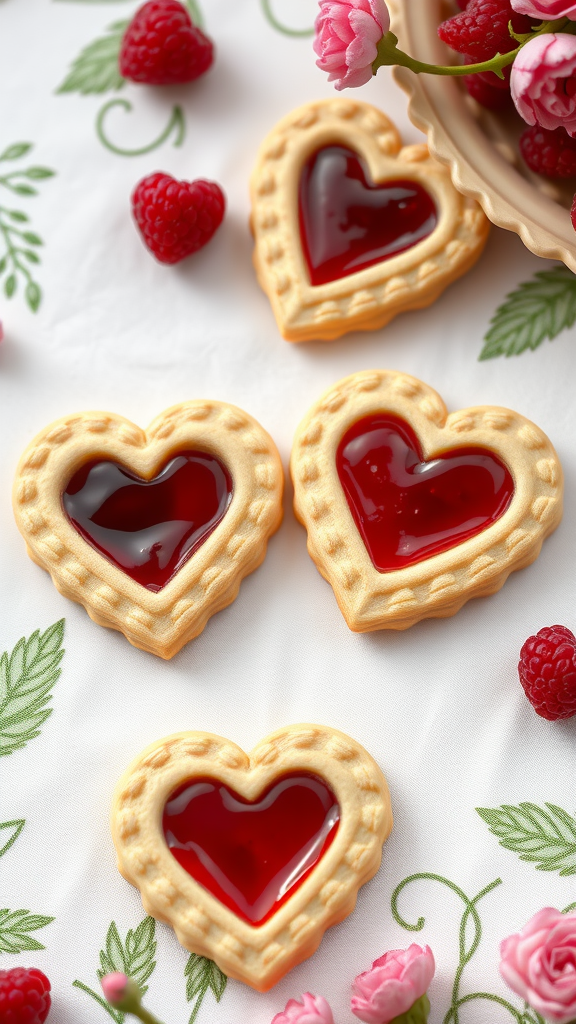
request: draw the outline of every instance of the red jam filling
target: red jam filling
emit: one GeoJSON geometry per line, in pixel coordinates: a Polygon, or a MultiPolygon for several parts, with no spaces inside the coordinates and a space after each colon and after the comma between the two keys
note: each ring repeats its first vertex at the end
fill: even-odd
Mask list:
{"type": "Polygon", "coordinates": [[[430,235],[437,223],[436,207],[429,193],[415,181],[397,180],[376,184],[370,180],[368,168],[356,153],[340,145],[331,145],[316,151],[304,166],[300,177],[299,196],[300,233],[311,284],[316,286],[347,276],[405,251],[430,235]]]}
{"type": "Polygon", "coordinates": [[[108,461],[91,461],[74,474],[62,496],[63,508],[74,527],[90,544],[141,585],[154,592],[161,590],[208,537],[223,518],[232,498],[232,480],[225,466],[214,456],[198,450],[176,454],[152,480],[144,480],[122,465],[108,461]]]}
{"type": "Polygon", "coordinates": [[[238,916],[252,925],[261,925],[277,911],[305,880],[333,841],[338,828],[340,812],[335,797],[324,781],[315,775],[302,773],[286,775],[275,782],[254,802],[248,802],[223,783],[209,778],[191,779],[179,787],[170,797],[164,809],[163,830],[167,844],[179,864],[201,885],[238,916]]]}
{"type": "Polygon", "coordinates": [[[383,572],[404,568],[447,550],[485,530],[503,515],[513,498],[514,486],[510,470],[492,453],[479,447],[453,450],[429,461],[424,461],[418,438],[406,422],[392,415],[378,414],[362,419],[353,425],[343,437],[337,452],[337,471],[355,522],[376,569],[383,572]]]}

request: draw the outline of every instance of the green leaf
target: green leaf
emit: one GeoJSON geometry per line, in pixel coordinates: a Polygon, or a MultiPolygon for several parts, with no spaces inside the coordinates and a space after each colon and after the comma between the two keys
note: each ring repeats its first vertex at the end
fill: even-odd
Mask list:
{"type": "Polygon", "coordinates": [[[55,918],[38,915],[33,915],[27,910],[10,911],[3,908],[0,912],[0,952],[15,953],[26,951],[41,950],[46,948],[34,938],[28,933],[44,927],[52,922],[55,918]]]}
{"type": "Polygon", "coordinates": [[[517,806],[503,805],[499,808],[475,808],[489,827],[490,831],[499,838],[501,846],[518,854],[521,860],[535,863],[537,870],[558,871],[561,876],[576,875],[576,820],[561,808],[549,803],[545,803],[546,810],[534,804],[526,802],[517,806]]]}
{"type": "Polygon", "coordinates": [[[42,239],[35,233],[30,231],[27,231],[22,234],[23,239],[30,244],[39,246],[43,245],[42,239]]]}
{"type": "Polygon", "coordinates": [[[120,89],[124,84],[124,80],[120,74],[118,64],[122,39],[129,22],[122,21],[113,24],[109,27],[107,36],[98,39],[83,49],[72,65],[71,71],[57,92],[61,93],[78,92],[84,95],[91,94],[100,94],[107,91],[120,89]]]}
{"type": "Polygon", "coordinates": [[[20,211],[8,211],[8,215],[13,221],[21,223],[28,222],[29,218],[24,212],[20,211]]]}
{"type": "MultiPolygon", "coordinates": [[[[28,305],[32,312],[37,312],[41,302],[42,294],[40,287],[36,282],[31,280],[27,282],[25,293],[25,297],[28,305]]],[[[25,252],[29,259],[36,255],[27,251],[25,252]]],[[[33,258],[31,262],[35,262],[33,258]]]]}
{"type": "Polygon", "coordinates": [[[40,180],[49,178],[55,175],[56,172],[48,168],[40,166],[34,166],[22,172],[24,176],[32,180],[40,180]]]}
{"type": "Polygon", "coordinates": [[[0,847],[0,858],[4,855],[16,841],[25,825],[25,820],[22,819],[16,820],[0,823],[0,842],[4,842],[4,845],[0,847]],[[6,835],[2,835],[2,832],[5,832],[10,829],[10,835],[6,839],[6,835]]]}
{"type": "Polygon", "coordinates": [[[30,186],[25,184],[18,184],[14,185],[10,185],[11,190],[18,195],[29,196],[37,195],[38,194],[37,190],[30,186]]]}
{"type": "Polygon", "coordinates": [[[5,756],[25,746],[30,740],[39,735],[40,728],[53,711],[47,706],[52,697],[52,689],[61,672],[60,663],[64,653],[62,646],[64,623],[63,618],[50,627],[42,635],[37,629],[28,640],[21,638],[10,655],[4,652],[0,658],[0,756],[5,756]]]}
{"type": "Polygon", "coordinates": [[[536,273],[532,279],[519,285],[517,289],[507,295],[506,300],[496,311],[491,321],[479,359],[484,360],[503,355],[507,356],[518,355],[528,349],[536,349],[546,338],[553,340],[564,328],[572,326],[576,319],[576,277],[564,265],[536,273]]]}
{"type": "MultiPolygon", "coordinates": [[[[16,290],[17,284],[17,280],[15,274],[10,274],[5,282],[4,287],[5,294],[7,298],[11,298],[14,294],[16,290]]],[[[2,752],[0,748],[0,754],[2,752]]]]}
{"type": "Polygon", "coordinates": [[[134,979],[140,987],[143,994],[147,991],[146,983],[150,977],[156,965],[154,958],[156,952],[155,929],[155,920],[150,917],[145,917],[135,930],[128,930],[125,942],[122,942],[116,923],[112,922],[108,930],[105,943],[105,948],[100,951],[100,967],[97,971],[97,975],[100,980],[106,973],[117,972],[124,973],[134,979]]]}
{"type": "Polygon", "coordinates": [[[16,143],[6,148],[0,155],[0,161],[11,160],[15,160],[24,156],[33,148],[31,143],[16,143]]]}
{"type": "Polygon", "coordinates": [[[36,264],[40,264],[40,259],[34,251],[30,250],[20,250],[24,257],[30,262],[36,264]]]}
{"type": "Polygon", "coordinates": [[[7,255],[4,255],[0,260],[0,276],[6,270],[8,259],[7,255]]]}
{"type": "Polygon", "coordinates": [[[187,961],[184,972],[186,979],[186,1000],[193,1003],[192,1012],[188,1024],[194,1024],[207,991],[211,990],[218,1003],[222,997],[228,980],[226,976],[212,960],[198,954],[192,953],[187,961]]]}

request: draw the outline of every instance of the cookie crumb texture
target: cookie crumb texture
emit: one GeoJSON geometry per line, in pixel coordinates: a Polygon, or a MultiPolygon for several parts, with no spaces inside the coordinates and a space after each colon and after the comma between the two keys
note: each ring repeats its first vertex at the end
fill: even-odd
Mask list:
{"type": "Polygon", "coordinates": [[[133,81],[153,85],[166,85],[188,83],[198,78],[208,70],[214,60],[214,49],[211,41],[192,21],[188,12],[180,0],[150,0],[137,11],[123,38],[119,60],[119,68],[122,76],[133,81]]]}

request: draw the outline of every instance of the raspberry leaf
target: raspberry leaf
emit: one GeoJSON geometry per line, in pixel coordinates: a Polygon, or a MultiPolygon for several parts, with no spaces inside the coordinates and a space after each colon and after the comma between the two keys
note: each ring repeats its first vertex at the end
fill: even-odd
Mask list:
{"type": "MultiPolygon", "coordinates": [[[[139,986],[143,995],[148,989],[146,983],[156,967],[155,955],[156,951],[155,929],[156,921],[150,917],[145,917],[135,930],[129,930],[123,943],[116,923],[112,921],[107,933],[104,948],[99,952],[100,966],[95,972],[100,980],[108,973],[120,972],[130,976],[139,986]]],[[[112,1008],[99,994],[79,980],[75,980],[72,984],[90,996],[104,1008],[117,1024],[123,1024],[125,1014],[112,1008]]]]}
{"type": "Polygon", "coordinates": [[[124,80],[119,71],[118,64],[122,40],[129,23],[126,19],[110,25],[107,35],[96,40],[84,48],[74,62],[68,75],[61,86],[57,89],[57,93],[78,92],[83,95],[104,93],[111,90],[118,90],[124,86],[124,80]]]}
{"type": "Polygon", "coordinates": [[[186,997],[188,1001],[193,1003],[192,1012],[188,1024],[194,1024],[204,998],[210,989],[218,1003],[221,999],[227,984],[227,977],[213,961],[206,957],[192,953],[187,961],[184,972],[186,979],[186,997]]]}
{"type": "Polygon", "coordinates": [[[0,858],[4,855],[17,840],[25,824],[25,820],[21,819],[0,823],[0,841],[3,845],[0,846],[0,858]]]}
{"type": "Polygon", "coordinates": [[[7,909],[0,909],[0,952],[11,953],[17,953],[27,951],[41,950],[45,948],[39,941],[32,937],[29,933],[44,927],[53,921],[53,917],[31,914],[26,910],[11,911],[7,909]]]}
{"type": "Polygon", "coordinates": [[[576,276],[564,266],[558,266],[549,270],[537,272],[530,281],[524,282],[514,291],[508,294],[504,303],[496,310],[484,339],[484,346],[479,357],[481,361],[501,356],[519,355],[527,349],[535,349],[547,338],[552,340],[565,328],[573,325],[576,320],[576,276]]]}
{"type": "Polygon", "coordinates": [[[498,808],[476,808],[479,815],[485,821],[493,835],[497,836],[501,846],[518,854],[521,860],[534,863],[537,870],[557,871],[561,877],[576,874],[576,820],[560,807],[546,802],[543,808],[525,801],[517,806],[503,805],[498,808]]]}
{"type": "Polygon", "coordinates": [[[32,739],[39,735],[41,727],[52,712],[52,708],[47,706],[52,698],[52,689],[61,672],[60,663],[64,653],[62,646],[64,623],[62,618],[42,634],[37,630],[28,639],[22,638],[10,654],[4,652],[0,658],[0,756],[6,756],[23,747],[32,739]]]}

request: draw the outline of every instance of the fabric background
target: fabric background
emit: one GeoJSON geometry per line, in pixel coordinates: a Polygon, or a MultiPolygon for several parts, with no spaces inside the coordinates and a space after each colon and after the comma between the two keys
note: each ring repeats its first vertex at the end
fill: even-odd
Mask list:
{"type": "MultiPolygon", "coordinates": [[[[432,872],[454,881],[470,898],[499,876],[503,882],[477,905],[484,932],[478,950],[462,975],[461,991],[510,995],[497,972],[499,942],[545,904],[562,908],[576,899],[575,878],[540,872],[500,846],[474,809],[524,802],[557,804],[573,815],[576,720],[551,725],[536,716],[525,699],[515,674],[519,650],[527,635],[555,621],[576,627],[572,573],[576,560],[576,478],[574,376],[576,329],[518,358],[477,362],[487,322],[506,292],[547,264],[531,255],[516,236],[494,229],[481,262],[428,309],[404,315],[379,332],[351,334],[331,344],[288,345],[281,338],[252,268],[247,183],[259,142],[280,117],[299,104],[333,92],[314,64],[310,40],[275,32],[257,0],[201,0],[207,30],[217,44],[214,70],[192,87],[164,90],[128,85],[121,94],[135,105],[131,114],[115,108],[106,120],[108,135],[124,148],[140,147],[161,133],[174,102],[184,109],[188,133],[181,149],[168,142],[148,155],[121,158],[100,145],[93,123],[105,97],[55,93],[80,50],[136,8],[134,2],[0,0],[0,148],[24,139],[35,143],[30,160],[57,171],[35,198],[18,200],[45,242],[36,276],[45,295],[35,316],[18,296],[0,302],[6,337],[0,349],[0,648],[10,650],[20,638],[66,617],[64,669],[54,691],[54,713],[28,747],[0,760],[0,821],[25,818],[27,827],[0,863],[0,905],[54,916],[54,922],[35,934],[45,951],[0,955],[0,968],[32,963],[48,973],[54,988],[53,1024],[87,1024],[107,1019],[104,1010],[71,984],[76,978],[97,989],[98,954],[113,918],[123,936],[143,918],[139,895],[117,874],[108,825],[109,800],[118,776],[143,746],[174,731],[203,728],[229,737],[248,750],[271,730],[293,722],[324,722],[350,733],[378,760],[390,783],[396,823],[377,876],[361,890],[354,915],[327,933],[318,952],[264,996],[231,981],[219,1005],[208,995],[197,1018],[204,1024],[267,1024],[289,999],[307,990],[327,996],[338,1022],[351,1021],[348,989],[354,975],[389,948],[427,942],[437,956],[430,1024],[445,1020],[458,959],[458,930],[465,905],[441,883],[421,880],[406,887],[399,907],[408,922],[427,919],[418,933],[402,929],[390,914],[391,891],[410,873],[432,872]],[[34,435],[51,420],[82,409],[116,410],[144,427],[163,409],[186,399],[208,397],[233,402],[254,415],[275,438],[286,469],[294,430],[311,403],[332,383],[357,370],[390,367],[416,375],[438,390],[450,409],[485,403],[508,406],[533,419],[553,439],[566,473],[566,517],[533,566],[511,577],[500,594],[467,604],[453,619],[426,621],[404,633],[351,634],[306,550],[305,532],[294,520],[288,483],[284,522],[261,568],[243,582],[238,599],[168,664],[132,648],[122,636],[93,624],[83,609],[58,595],[48,575],[29,560],[11,515],[10,493],[17,459],[34,435]],[[160,267],[145,250],[130,219],[129,195],[137,180],[158,168],[182,178],[209,177],[222,183],[229,202],[223,228],[201,254],[177,267],[160,267]]],[[[157,965],[146,1003],[167,1024],[188,1021],[183,970],[188,956],[167,926],[157,925],[157,965]]],[[[405,97],[383,72],[358,94],[389,112],[409,142],[422,138],[407,120],[405,97]]],[[[277,19],[297,29],[312,24],[315,0],[274,0],[277,19]]],[[[460,1009],[461,1024],[513,1019],[503,1006],[472,1000],[460,1009]]]]}

